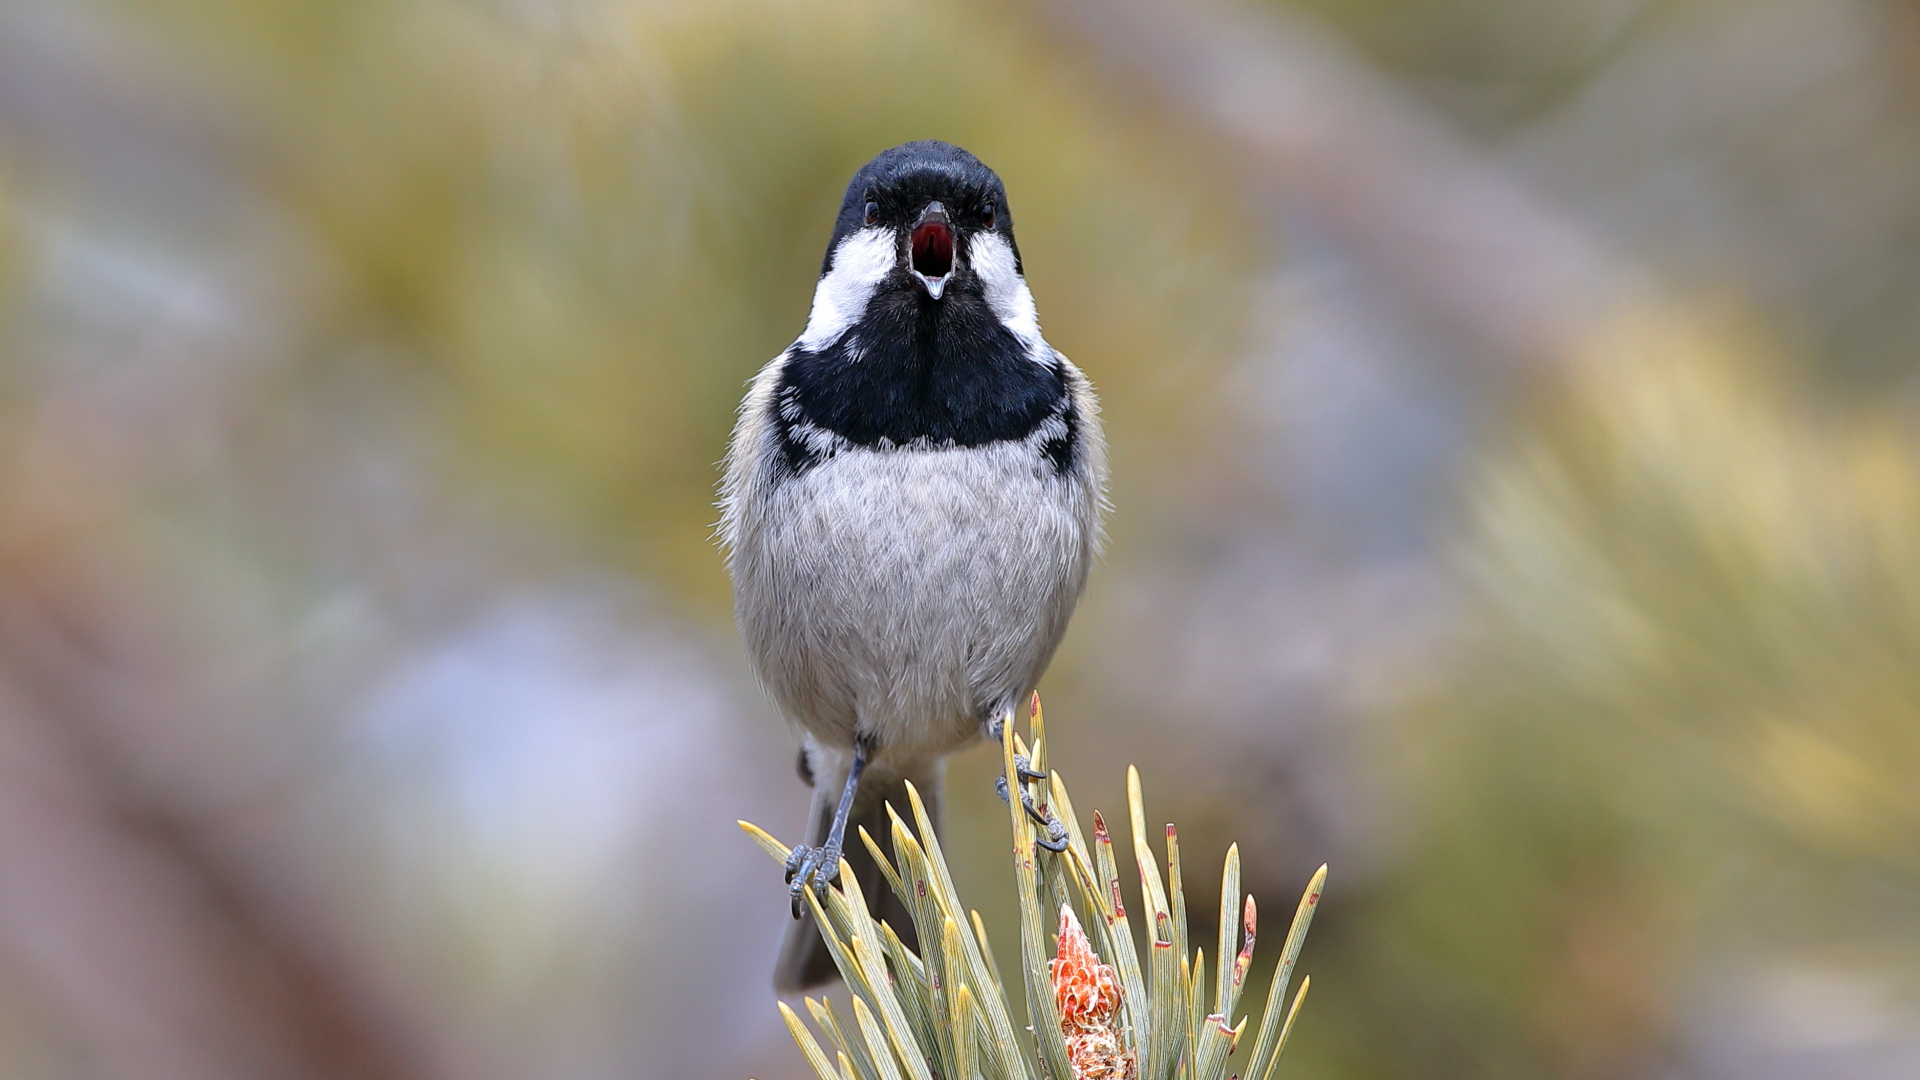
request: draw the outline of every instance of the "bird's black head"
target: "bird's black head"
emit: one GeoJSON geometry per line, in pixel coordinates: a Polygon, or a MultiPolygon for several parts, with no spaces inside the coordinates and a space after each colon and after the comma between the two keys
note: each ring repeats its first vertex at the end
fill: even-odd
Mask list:
{"type": "Polygon", "coordinates": [[[823,276],[832,270],[843,243],[850,238],[892,241],[896,271],[879,284],[884,289],[917,290],[928,299],[938,301],[951,289],[979,294],[979,269],[969,257],[988,237],[997,238],[1011,254],[1014,274],[1022,270],[1004,189],[998,176],[966,150],[934,139],[905,143],[878,154],[855,174],[847,188],[822,268],[823,276]]]}
{"type": "Polygon", "coordinates": [[[825,452],[816,437],[826,433],[857,446],[974,446],[1026,437],[1052,420],[1058,420],[1070,445],[1073,419],[1063,362],[1041,336],[1033,299],[1024,279],[1002,183],[993,172],[964,150],[938,141],[918,141],[884,151],[858,171],[847,188],[804,331],[788,350],[776,394],[775,422],[788,468],[801,472],[825,452]]]}

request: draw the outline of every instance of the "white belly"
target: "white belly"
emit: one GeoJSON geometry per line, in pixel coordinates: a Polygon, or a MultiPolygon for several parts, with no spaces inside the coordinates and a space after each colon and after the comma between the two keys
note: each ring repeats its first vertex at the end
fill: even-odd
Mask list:
{"type": "Polygon", "coordinates": [[[1095,525],[1094,493],[1081,481],[1056,475],[1049,462],[1021,443],[959,450],[845,450],[801,475],[763,489],[761,505],[743,508],[734,561],[737,612],[760,675],[788,715],[828,745],[848,746],[856,730],[877,738],[883,755],[945,753],[975,736],[986,713],[1016,704],[1030,692],[1053,653],[1085,581],[1095,525]]]}

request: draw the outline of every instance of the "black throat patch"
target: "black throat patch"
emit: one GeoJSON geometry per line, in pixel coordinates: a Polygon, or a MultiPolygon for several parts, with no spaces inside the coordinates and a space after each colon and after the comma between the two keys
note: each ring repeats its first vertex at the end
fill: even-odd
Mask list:
{"type": "Polygon", "coordinates": [[[970,447],[1023,439],[1056,416],[1064,422],[1067,440],[1052,439],[1044,450],[1057,471],[1064,472],[1072,459],[1071,440],[1078,430],[1061,362],[1041,364],[1031,359],[1024,344],[1001,323],[976,290],[962,287],[936,302],[911,289],[882,289],[873,296],[861,320],[835,342],[816,352],[794,347],[783,369],[772,405],[785,466],[796,475],[815,465],[825,452],[819,439],[807,439],[808,425],[862,447],[970,447]]]}

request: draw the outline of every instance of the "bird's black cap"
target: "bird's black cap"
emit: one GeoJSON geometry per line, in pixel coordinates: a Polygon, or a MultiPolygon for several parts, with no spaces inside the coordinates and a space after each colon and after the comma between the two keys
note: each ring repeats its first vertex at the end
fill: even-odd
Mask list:
{"type": "Polygon", "coordinates": [[[1019,263],[1019,255],[1003,185],[997,174],[965,149],[937,140],[916,140],[881,152],[855,173],[846,190],[822,266],[822,275],[831,269],[834,250],[845,237],[866,225],[866,206],[870,202],[876,205],[876,223],[901,229],[912,225],[927,205],[940,201],[956,229],[968,232],[994,231],[1005,237],[1019,263]]]}

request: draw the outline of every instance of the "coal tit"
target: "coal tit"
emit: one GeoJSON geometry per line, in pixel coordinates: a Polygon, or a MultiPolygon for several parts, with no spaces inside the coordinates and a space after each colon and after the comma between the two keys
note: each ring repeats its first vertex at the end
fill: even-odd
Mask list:
{"type": "MultiPolygon", "coordinates": [[[[944,756],[985,735],[998,741],[1004,722],[1033,694],[1084,588],[1104,512],[1105,452],[1092,389],[1082,373],[1042,337],[1001,179],[972,155],[947,143],[917,140],[883,152],[858,171],[845,191],[803,333],[757,374],[741,406],[724,469],[721,534],[734,587],[736,617],[757,675],[801,735],[800,772],[814,786],[808,835],[787,868],[797,916],[804,888],[835,879],[843,855],[879,915],[910,941],[913,928],[849,823],[881,839],[890,834],[884,801],[905,811],[903,781],[911,780],[937,819],[944,756]]],[[[834,967],[809,917],[791,926],[774,974],[781,990],[801,990],[833,977],[834,967]]]]}

